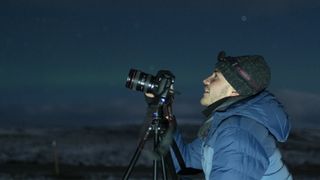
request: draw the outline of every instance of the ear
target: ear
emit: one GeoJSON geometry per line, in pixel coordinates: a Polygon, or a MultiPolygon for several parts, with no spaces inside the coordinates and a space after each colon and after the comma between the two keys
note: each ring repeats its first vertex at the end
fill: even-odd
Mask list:
{"type": "Polygon", "coordinates": [[[229,84],[230,89],[229,90],[229,95],[230,97],[239,96],[240,94],[234,89],[236,88],[231,87],[233,86],[229,84]]]}
{"type": "Polygon", "coordinates": [[[230,96],[233,96],[231,97],[235,96],[239,96],[240,94],[235,90],[232,91],[230,96]]]}

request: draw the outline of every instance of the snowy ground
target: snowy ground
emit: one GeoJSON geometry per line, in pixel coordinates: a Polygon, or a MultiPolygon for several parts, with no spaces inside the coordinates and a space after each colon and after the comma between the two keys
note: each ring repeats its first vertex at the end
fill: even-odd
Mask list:
{"type": "MultiPolygon", "coordinates": [[[[119,126],[115,127],[93,128],[69,129],[4,129],[0,130],[0,179],[110,179],[120,179],[124,172],[137,146],[140,127],[135,125],[125,127],[119,126]]],[[[286,163],[296,179],[320,179],[320,133],[319,129],[303,129],[299,130],[294,130],[290,136],[288,142],[280,145],[286,163]]],[[[132,177],[138,179],[151,179],[152,174],[151,145],[151,140],[145,147],[133,172],[132,177]]],[[[195,134],[197,129],[190,126],[183,126],[186,138],[190,140],[195,134]]],[[[202,179],[201,175],[191,179],[202,179]]]]}

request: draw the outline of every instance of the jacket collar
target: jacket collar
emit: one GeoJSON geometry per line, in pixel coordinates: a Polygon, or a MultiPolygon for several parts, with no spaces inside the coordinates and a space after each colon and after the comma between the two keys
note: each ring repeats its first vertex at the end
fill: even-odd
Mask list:
{"type": "Polygon", "coordinates": [[[213,112],[217,111],[222,112],[227,110],[230,106],[243,99],[247,98],[247,96],[237,96],[233,97],[226,97],[222,99],[218,100],[218,101],[210,105],[205,109],[201,112],[205,115],[205,117],[209,118],[212,114],[213,112]]]}

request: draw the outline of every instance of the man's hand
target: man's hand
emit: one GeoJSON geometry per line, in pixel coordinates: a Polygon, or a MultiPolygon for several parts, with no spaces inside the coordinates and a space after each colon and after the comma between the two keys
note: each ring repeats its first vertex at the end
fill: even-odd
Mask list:
{"type": "Polygon", "coordinates": [[[145,97],[146,96],[149,98],[154,98],[155,97],[154,94],[150,93],[145,93],[145,97]]]}
{"type": "Polygon", "coordinates": [[[155,97],[155,95],[151,93],[145,93],[144,95],[146,103],[150,106],[151,105],[156,105],[158,102],[159,98],[155,97]]]}

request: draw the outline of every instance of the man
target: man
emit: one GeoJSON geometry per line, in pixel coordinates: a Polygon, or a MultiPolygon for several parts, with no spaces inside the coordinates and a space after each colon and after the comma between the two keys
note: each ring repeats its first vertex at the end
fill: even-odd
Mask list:
{"type": "MultiPolygon", "coordinates": [[[[218,61],[212,74],[203,81],[204,87],[204,93],[201,99],[201,104],[206,107],[204,113],[207,118],[200,129],[197,137],[191,144],[184,144],[179,130],[176,130],[174,137],[184,160],[187,168],[202,169],[206,180],[235,180],[239,179],[244,180],[276,180],[293,179],[282,161],[280,152],[276,146],[276,141],[283,142],[287,139],[290,129],[290,124],[281,104],[276,99],[272,94],[265,90],[268,86],[271,77],[269,68],[262,56],[256,55],[232,57],[226,57],[224,51],[218,54],[218,61]]],[[[172,152],[176,171],[181,171],[178,160],[172,152]]]]}

